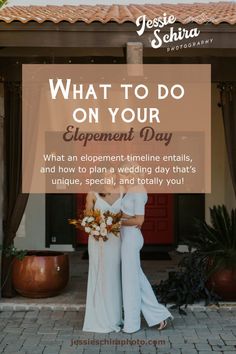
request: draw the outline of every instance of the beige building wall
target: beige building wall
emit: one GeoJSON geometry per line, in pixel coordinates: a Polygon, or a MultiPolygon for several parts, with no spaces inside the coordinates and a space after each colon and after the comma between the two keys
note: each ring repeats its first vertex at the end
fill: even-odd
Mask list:
{"type": "MultiPolygon", "coordinates": [[[[45,242],[45,195],[31,195],[27,206],[26,211],[18,231],[15,243],[17,247],[22,248],[29,248],[43,249],[45,242]]],[[[4,84],[0,83],[0,244],[2,244],[3,230],[2,232],[3,209],[3,133],[4,99],[4,94],[3,85],[4,84]]]]}
{"type": "MultiPolygon", "coordinates": [[[[45,249],[45,194],[31,194],[29,198],[25,213],[19,228],[17,234],[15,241],[15,246],[21,249],[45,249]]],[[[2,244],[2,240],[3,234],[2,230],[3,208],[3,127],[4,105],[4,95],[3,86],[0,82],[0,244],[2,244]]],[[[72,247],[64,246],[63,250],[72,250],[72,247]]],[[[52,249],[60,250],[62,246],[56,246],[52,249]]]]}
{"type": "MultiPolygon", "coordinates": [[[[4,110],[4,92],[2,83],[0,83],[0,245],[2,245],[3,233],[2,227],[3,215],[3,136],[4,110]]],[[[0,252],[0,275],[1,273],[1,250],[0,252]]],[[[1,293],[0,296],[1,298],[1,293]]]]}
{"type": "Polygon", "coordinates": [[[15,239],[15,247],[22,249],[34,249],[39,250],[39,249],[43,250],[45,247],[45,231],[46,233],[45,224],[45,195],[35,194],[31,194],[29,197],[25,212],[22,221],[18,230],[17,235],[15,239]]]}
{"type": "Polygon", "coordinates": [[[0,83],[0,244],[2,244],[2,236],[3,238],[2,229],[3,209],[3,135],[4,109],[4,94],[3,85],[4,84],[0,83]]]}
{"type": "Polygon", "coordinates": [[[219,90],[216,84],[213,84],[212,87],[212,186],[211,193],[206,195],[205,199],[206,213],[206,220],[209,221],[209,207],[219,204],[224,204],[230,209],[236,206],[236,200],[234,195],[233,186],[231,180],[226,149],[224,131],[223,121],[221,108],[218,107],[218,103],[220,102],[219,90]]]}
{"type": "MultiPolygon", "coordinates": [[[[31,194],[28,201],[23,219],[17,233],[15,240],[15,246],[20,249],[42,250],[46,249],[45,245],[46,231],[46,221],[45,194],[31,194]]],[[[71,251],[73,250],[72,246],[64,245],[54,245],[49,248],[55,250],[71,251]]]]}

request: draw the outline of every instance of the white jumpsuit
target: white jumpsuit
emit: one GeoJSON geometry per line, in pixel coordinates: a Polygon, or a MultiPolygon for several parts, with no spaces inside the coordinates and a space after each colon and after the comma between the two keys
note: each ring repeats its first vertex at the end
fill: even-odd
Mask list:
{"type": "MultiPolygon", "coordinates": [[[[97,240],[90,236],[88,241],[89,263],[89,269],[87,289],[86,308],[83,331],[96,332],[100,333],[119,332],[122,321],[122,302],[121,279],[121,238],[109,233],[107,241],[97,240]]],[[[93,209],[99,209],[103,211],[109,210],[115,213],[120,212],[121,206],[121,198],[122,196],[111,205],[108,203],[96,193],[96,201],[93,209]]]]}
{"type": "MultiPolygon", "coordinates": [[[[123,331],[129,333],[137,332],[140,328],[141,322],[141,311],[149,326],[154,326],[167,319],[173,317],[166,307],[159,303],[148,280],[142,270],[140,263],[140,251],[144,242],[141,230],[134,226],[122,226],[121,231],[122,244],[121,247],[122,279],[123,305],[124,307],[124,326],[123,331]]],[[[121,208],[124,213],[131,216],[145,214],[145,205],[147,201],[147,193],[128,192],[123,198],[121,208]]]]}

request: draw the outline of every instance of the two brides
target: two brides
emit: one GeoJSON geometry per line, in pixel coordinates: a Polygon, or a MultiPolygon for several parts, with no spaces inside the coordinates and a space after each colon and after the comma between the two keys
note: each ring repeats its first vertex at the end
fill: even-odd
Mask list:
{"type": "Polygon", "coordinates": [[[89,237],[88,245],[89,259],[89,269],[87,291],[86,308],[83,331],[96,332],[100,333],[119,332],[123,326],[122,331],[126,333],[134,333],[140,329],[141,321],[141,311],[149,327],[150,326],[158,325],[159,331],[165,328],[167,324],[167,319],[173,317],[166,307],[158,302],[149,282],[142,270],[140,263],[140,251],[143,245],[143,237],[140,229],[144,221],[145,211],[145,205],[147,201],[147,194],[145,190],[137,192],[135,187],[130,188],[123,194],[118,188],[106,193],[104,186],[104,193],[88,193],[86,201],[86,209],[99,209],[103,211],[109,210],[117,214],[121,210],[123,214],[121,228],[121,238],[110,233],[108,241],[104,242],[100,237],[97,241],[94,237],[89,237]],[[124,310],[124,318],[122,318],[122,305],[124,310]]]}

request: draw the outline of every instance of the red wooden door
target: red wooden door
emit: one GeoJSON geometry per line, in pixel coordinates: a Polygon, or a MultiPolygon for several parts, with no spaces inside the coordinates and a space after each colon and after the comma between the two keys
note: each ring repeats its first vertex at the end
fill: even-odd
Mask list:
{"type": "Polygon", "coordinates": [[[148,203],[146,204],[145,215],[145,221],[142,228],[144,239],[144,244],[152,244],[169,245],[174,243],[174,229],[173,220],[174,216],[173,199],[174,198],[173,194],[148,194],[148,203]]]}
{"type": "MultiPolygon", "coordinates": [[[[173,206],[173,194],[148,194],[148,202],[146,205],[145,217],[145,221],[142,228],[145,244],[150,244],[169,245],[174,243],[173,220],[174,215],[173,206]]],[[[85,202],[86,194],[77,194],[77,215],[79,215],[84,208],[85,202]]],[[[88,237],[82,231],[78,230],[77,233],[77,243],[79,244],[86,245],[88,241],[88,237]]]]}

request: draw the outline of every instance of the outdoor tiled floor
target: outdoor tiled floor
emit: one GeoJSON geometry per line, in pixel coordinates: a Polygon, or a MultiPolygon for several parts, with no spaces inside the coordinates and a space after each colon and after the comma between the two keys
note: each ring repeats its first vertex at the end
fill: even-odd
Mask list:
{"type": "MultiPolygon", "coordinates": [[[[11,299],[0,299],[0,311],[4,307],[4,308],[10,304],[13,306],[16,305],[18,309],[21,304],[21,309],[28,309],[36,304],[40,308],[47,308],[68,309],[68,308],[79,309],[81,305],[85,305],[88,269],[88,260],[82,259],[83,251],[75,252],[70,254],[70,269],[71,275],[69,283],[67,287],[63,292],[63,293],[55,297],[44,299],[29,299],[21,296],[17,296],[11,299]]],[[[143,269],[152,284],[159,283],[161,279],[165,279],[169,270],[175,269],[177,264],[182,256],[182,255],[175,252],[170,252],[171,260],[159,261],[152,260],[142,261],[143,269]]]]}
{"type": "Polygon", "coordinates": [[[189,311],[187,316],[181,317],[178,313],[174,312],[175,319],[164,331],[158,332],[156,328],[147,328],[144,322],[141,330],[131,335],[120,333],[102,334],[86,333],[81,331],[83,321],[84,309],[77,311],[55,311],[49,310],[33,311],[4,311],[0,313],[0,352],[3,353],[55,354],[60,353],[64,354],[75,353],[105,353],[107,354],[112,352],[121,353],[166,353],[191,354],[195,353],[204,354],[212,353],[216,354],[220,353],[231,354],[236,353],[236,310],[227,310],[227,309],[200,311],[189,311]]]}
{"type": "MultiPolygon", "coordinates": [[[[86,290],[88,260],[81,260],[81,253],[73,253],[71,257],[71,281],[64,293],[59,296],[47,299],[32,300],[18,296],[12,299],[0,299],[0,353],[23,354],[59,354],[80,353],[89,354],[102,353],[106,354],[114,352],[118,354],[139,353],[154,353],[201,354],[218,353],[231,354],[236,353],[236,306],[218,308],[214,307],[205,308],[202,304],[187,309],[187,316],[182,316],[176,311],[171,310],[175,318],[164,331],[158,332],[156,327],[148,328],[145,322],[143,321],[141,330],[131,335],[122,333],[101,334],[87,333],[82,331],[86,290]]],[[[148,261],[142,262],[143,268],[151,283],[156,283],[167,276],[167,270],[174,269],[181,256],[172,252],[172,261],[148,261]]]]}

